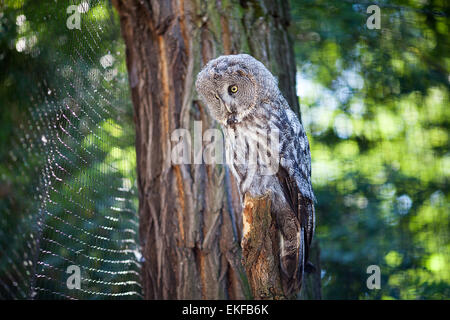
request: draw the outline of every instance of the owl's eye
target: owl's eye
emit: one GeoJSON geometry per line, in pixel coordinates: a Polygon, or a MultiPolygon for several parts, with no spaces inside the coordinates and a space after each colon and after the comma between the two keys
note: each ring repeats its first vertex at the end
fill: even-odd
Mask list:
{"type": "Polygon", "coordinates": [[[229,87],[229,92],[232,93],[236,93],[238,91],[238,87],[235,85],[233,85],[229,87]]]}
{"type": "Polygon", "coordinates": [[[215,97],[218,101],[219,99],[219,98],[218,94],[215,94],[215,97]]]}

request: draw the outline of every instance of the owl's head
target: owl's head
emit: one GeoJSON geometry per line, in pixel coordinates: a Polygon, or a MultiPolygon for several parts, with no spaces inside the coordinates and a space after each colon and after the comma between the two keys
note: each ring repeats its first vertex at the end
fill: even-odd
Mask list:
{"type": "Polygon", "coordinates": [[[272,100],[273,96],[277,95],[278,89],[276,80],[263,64],[248,54],[240,54],[221,56],[207,63],[198,75],[196,82],[196,88],[200,96],[207,106],[212,116],[224,126],[234,125],[240,122],[253,112],[262,102],[272,100]]]}

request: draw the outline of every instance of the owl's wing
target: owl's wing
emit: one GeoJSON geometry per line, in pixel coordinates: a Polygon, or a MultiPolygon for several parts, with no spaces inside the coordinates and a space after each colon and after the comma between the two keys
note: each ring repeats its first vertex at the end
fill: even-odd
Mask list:
{"type": "MultiPolygon", "coordinates": [[[[309,255],[309,250],[314,233],[314,224],[315,216],[313,200],[303,196],[298,187],[295,178],[291,176],[285,168],[280,167],[277,174],[277,177],[281,186],[285,197],[291,209],[300,225],[301,231],[303,238],[300,239],[304,245],[304,259],[303,264],[306,265],[309,255]]],[[[303,257],[300,257],[303,261],[303,257]]]]}
{"type": "MultiPolygon", "coordinates": [[[[284,130],[285,136],[281,143],[280,165],[277,175],[278,180],[283,191],[283,194],[293,214],[293,217],[296,221],[297,234],[295,238],[291,235],[284,235],[282,244],[286,247],[280,259],[281,267],[287,279],[286,284],[287,292],[294,292],[300,288],[304,271],[312,264],[308,264],[309,251],[314,233],[315,224],[314,197],[311,185],[310,176],[310,160],[311,162],[309,147],[305,131],[295,115],[289,110],[287,113],[286,123],[290,124],[290,128],[284,130]],[[290,250],[293,246],[298,250],[295,253],[290,250]],[[292,266],[295,262],[295,268],[292,266]]],[[[285,225],[289,218],[283,218],[281,223],[285,225]]],[[[290,229],[282,225],[281,228],[286,230],[290,229]]]]}

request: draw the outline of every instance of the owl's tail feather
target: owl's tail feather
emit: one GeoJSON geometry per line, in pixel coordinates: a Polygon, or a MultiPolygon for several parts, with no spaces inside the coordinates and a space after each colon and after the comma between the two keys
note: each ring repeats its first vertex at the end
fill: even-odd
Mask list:
{"type": "Polygon", "coordinates": [[[281,282],[285,295],[289,297],[298,292],[301,288],[302,280],[305,269],[304,233],[297,223],[289,219],[288,221],[284,220],[285,224],[281,226],[279,235],[280,241],[280,258],[281,282]]]}

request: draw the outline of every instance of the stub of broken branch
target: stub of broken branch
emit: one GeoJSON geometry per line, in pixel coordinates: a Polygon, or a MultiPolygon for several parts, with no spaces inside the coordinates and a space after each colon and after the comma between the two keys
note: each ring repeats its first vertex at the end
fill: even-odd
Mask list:
{"type": "Polygon", "coordinates": [[[278,235],[275,218],[271,213],[271,203],[269,194],[262,197],[253,198],[246,194],[244,199],[243,220],[242,259],[243,264],[255,299],[286,299],[281,284],[278,235]]]}

